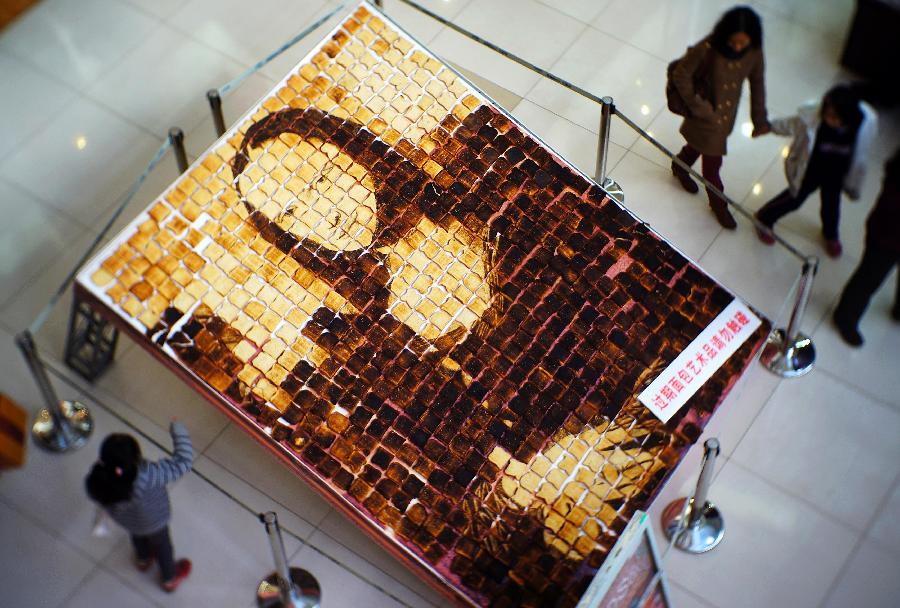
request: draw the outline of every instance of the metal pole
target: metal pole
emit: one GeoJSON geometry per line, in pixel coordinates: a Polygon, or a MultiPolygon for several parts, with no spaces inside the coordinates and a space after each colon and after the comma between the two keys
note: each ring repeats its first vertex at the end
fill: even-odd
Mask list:
{"type": "Polygon", "coordinates": [[[595,181],[603,187],[611,197],[620,203],[624,203],[624,194],[621,187],[614,181],[607,176],[607,163],[612,121],[612,117],[616,114],[615,105],[612,97],[606,96],[601,99],[601,116],[599,130],[598,149],[595,173],[595,181]]]}
{"type": "MultiPolygon", "coordinates": [[[[707,504],[708,491],[711,484],[714,473],[715,460],[720,452],[720,446],[718,440],[713,438],[706,441],[704,445],[704,454],[701,463],[701,470],[692,501],[693,506],[707,504]]],[[[695,508],[691,508],[687,526],[695,526],[703,515],[703,509],[695,508]]]]}
{"type": "Polygon", "coordinates": [[[257,589],[257,603],[260,608],[318,608],[321,600],[321,590],[317,581],[310,573],[302,569],[289,567],[283,540],[276,513],[271,511],[259,514],[259,519],[265,526],[276,567],[275,571],[260,582],[257,589]]]}
{"type": "Polygon", "coordinates": [[[795,302],[791,312],[787,327],[774,329],[770,335],[760,357],[760,361],[769,371],[785,378],[791,378],[801,376],[809,372],[814,365],[816,356],[814,344],[810,338],[801,332],[800,326],[808,304],[818,266],[818,258],[811,256],[805,259],[798,283],[795,302]]]}
{"type": "Polygon", "coordinates": [[[209,89],[206,94],[208,102],[210,106],[217,137],[221,137],[226,132],[226,128],[222,108],[222,100],[218,89],[209,89]]]}
{"type": "Polygon", "coordinates": [[[606,168],[610,135],[611,121],[614,103],[611,97],[606,96],[602,98],[598,151],[595,175],[595,180],[602,185],[606,178],[606,168]]]}
{"type": "Polygon", "coordinates": [[[172,127],[169,131],[169,139],[173,148],[179,173],[184,173],[187,169],[189,165],[184,144],[184,135],[182,130],[178,127],[172,127]]]}
{"type": "Polygon", "coordinates": [[[46,407],[39,411],[32,427],[32,435],[37,445],[50,451],[63,452],[79,448],[87,442],[93,429],[93,420],[87,408],[75,401],[62,401],[58,399],[44,366],[38,355],[35,343],[29,330],[25,330],[16,336],[15,340],[25,359],[42,395],[46,407]]]}
{"type": "Polygon", "coordinates": [[[721,450],[717,439],[713,438],[705,442],[700,474],[692,499],[680,498],[667,505],[662,514],[662,526],[667,536],[678,549],[691,553],[703,553],[712,549],[720,543],[724,535],[724,520],[716,507],[707,500],[709,488],[714,474],[716,458],[721,450]]]}

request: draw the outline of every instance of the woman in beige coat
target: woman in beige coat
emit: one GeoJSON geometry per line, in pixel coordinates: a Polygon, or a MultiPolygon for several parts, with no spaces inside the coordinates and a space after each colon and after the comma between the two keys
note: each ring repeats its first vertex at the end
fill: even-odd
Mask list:
{"type": "MultiPolygon", "coordinates": [[[[758,15],[748,7],[740,6],[731,9],[724,14],[708,37],[689,49],[679,61],[672,75],[672,81],[690,110],[679,129],[687,143],[676,156],[689,167],[702,155],[702,176],[721,191],[724,187],[720,177],[722,158],[727,152],[726,141],[734,127],[744,79],[750,81],[751,111],[754,138],[770,131],[765,103],[764,62],[762,47],[762,26],[758,15]]],[[[737,225],[724,200],[707,188],[710,206],[720,224],[733,230],[737,225]]],[[[699,188],[686,171],[673,162],[672,171],[684,189],[691,193],[697,193],[699,188]]]]}

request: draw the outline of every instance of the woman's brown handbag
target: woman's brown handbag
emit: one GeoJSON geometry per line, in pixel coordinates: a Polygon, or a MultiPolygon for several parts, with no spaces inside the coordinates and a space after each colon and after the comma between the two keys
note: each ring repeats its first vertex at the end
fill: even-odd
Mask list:
{"type": "MultiPolygon", "coordinates": [[[[692,76],[693,86],[695,93],[715,107],[715,102],[711,76],[713,59],[713,49],[709,48],[692,76]]],[[[666,92],[667,106],[672,113],[686,117],[692,117],[691,111],[675,85],[673,79],[673,74],[679,63],[684,58],[680,58],[671,62],[667,68],[666,92]]]]}

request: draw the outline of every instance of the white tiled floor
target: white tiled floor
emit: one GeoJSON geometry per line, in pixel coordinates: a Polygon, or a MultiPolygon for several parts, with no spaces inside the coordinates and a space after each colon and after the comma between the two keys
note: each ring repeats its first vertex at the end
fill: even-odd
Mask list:
{"type": "MultiPolygon", "coordinates": [[[[30,607],[223,605],[250,608],[254,583],[273,568],[263,532],[253,513],[273,509],[280,513],[293,563],[304,565],[322,581],[325,607],[442,606],[447,602],[355,528],[217,412],[123,337],[116,363],[95,386],[56,380],[62,394],[81,397],[93,410],[98,429],[88,448],[60,457],[32,450],[25,470],[0,475],[0,606],[30,607]],[[196,572],[178,593],[169,597],[131,567],[125,536],[91,537],[91,509],[80,486],[101,437],[116,429],[140,433],[149,455],[168,445],[165,424],[174,412],[192,428],[199,452],[194,473],[174,488],[176,549],[194,560],[196,572]]],[[[0,357],[4,371],[0,388],[32,410],[41,402],[11,338],[37,313],[174,124],[185,129],[190,156],[200,155],[213,138],[204,92],[227,81],[338,4],[332,1],[45,0],[0,34],[0,209],[6,222],[0,229],[0,357]]],[[[863,222],[879,190],[880,165],[900,140],[900,116],[884,115],[874,163],[860,203],[843,205],[844,259],[823,260],[805,324],[818,350],[817,370],[804,378],[782,381],[755,366],[736,387],[704,433],[724,444],[711,495],[726,516],[726,540],[714,552],[698,557],[670,552],[666,558],[675,605],[684,608],[897,606],[900,602],[900,383],[900,326],[888,318],[894,284],[882,288],[861,326],[868,343],[858,352],[844,347],[826,319],[861,253],[863,222]]],[[[424,6],[596,94],[613,96],[618,106],[668,147],[678,148],[677,120],[664,109],[664,65],[706,32],[729,0],[427,0],[424,6]]],[[[663,155],[615,121],[608,165],[635,213],[755,306],[784,323],[783,302],[800,266],[796,260],[758,242],[745,220],[735,233],[720,231],[701,196],[689,196],[675,187],[663,155]]],[[[387,11],[438,53],[487,82],[512,113],[577,166],[591,172],[595,163],[599,108],[423,16],[396,0],[386,0],[387,11]]],[[[757,0],[766,30],[770,114],[783,115],[808,98],[818,96],[843,73],[837,63],[853,0],[757,0]]],[[[723,174],[727,192],[754,211],[785,185],[779,154],[786,141],[773,137],[753,141],[737,132],[732,136],[723,174]]],[[[233,120],[270,87],[337,17],[225,98],[226,117],[233,120]]],[[[806,252],[822,256],[816,199],[778,225],[786,237],[806,252]]],[[[56,377],[68,373],[58,362],[70,300],[65,297],[37,338],[56,377]]],[[[663,505],[691,488],[702,449],[696,445],[651,508],[655,521],[663,505]]],[[[173,161],[167,157],[117,223],[118,227],[174,178],[173,161]]]]}

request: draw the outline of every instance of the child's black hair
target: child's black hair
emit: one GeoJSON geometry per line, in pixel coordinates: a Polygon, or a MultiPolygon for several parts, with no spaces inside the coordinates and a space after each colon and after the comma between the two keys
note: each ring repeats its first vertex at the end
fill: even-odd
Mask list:
{"type": "Polygon", "coordinates": [[[97,502],[103,505],[110,505],[130,498],[139,463],[141,462],[141,451],[138,443],[132,436],[125,434],[111,434],[104,440],[100,450],[100,459],[93,466],[85,482],[88,495],[97,502]]]}
{"type": "Polygon", "coordinates": [[[839,117],[843,125],[853,130],[858,129],[862,122],[864,117],[863,113],[860,107],[860,100],[858,95],[851,86],[842,84],[833,87],[826,93],[823,99],[822,106],[823,112],[826,107],[831,107],[839,117]]]}

